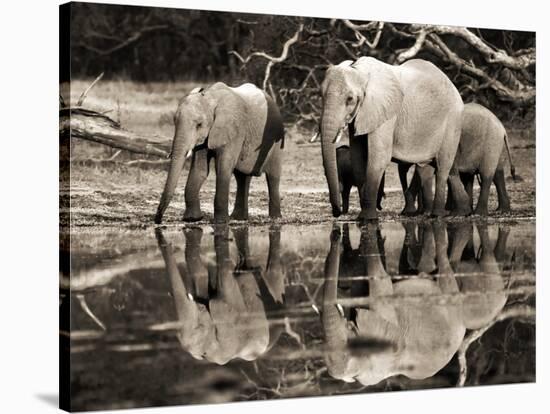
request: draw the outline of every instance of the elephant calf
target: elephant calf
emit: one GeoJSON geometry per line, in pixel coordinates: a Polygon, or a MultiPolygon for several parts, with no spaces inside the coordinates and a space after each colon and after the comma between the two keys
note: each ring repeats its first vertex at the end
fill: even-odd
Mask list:
{"type": "Polygon", "coordinates": [[[154,222],[159,224],[172,198],[186,159],[193,157],[185,189],[185,200],[186,208],[183,221],[200,221],[203,217],[200,206],[199,191],[209,173],[211,159],[215,160],[216,180],[216,188],[214,204],[214,221],[225,223],[228,219],[228,200],[231,175],[235,176],[237,183],[237,193],[232,218],[245,221],[248,217],[248,194],[251,177],[266,173],[269,195],[269,216],[274,217],[281,217],[279,187],[282,152],[284,141],[284,129],[279,109],[273,100],[260,89],[249,83],[233,88],[219,82],[206,89],[196,88],[180,101],[175,117],[175,132],[172,148],[170,168],[154,222]]]}
{"type": "MultiPolygon", "coordinates": [[[[512,177],[517,179],[509,148],[506,130],[498,118],[488,109],[476,103],[469,103],[464,106],[464,113],[460,140],[455,159],[455,163],[468,196],[470,207],[473,207],[473,181],[476,174],[480,175],[480,193],[474,214],[483,215],[488,215],[488,200],[491,182],[495,184],[498,197],[498,206],[497,211],[506,212],[510,211],[510,200],[506,190],[504,167],[505,159],[503,151],[506,145],[512,177]]],[[[414,200],[420,191],[431,190],[433,174],[433,169],[429,166],[421,168],[417,167],[406,195],[407,206],[404,211],[411,212],[414,208],[414,200]]],[[[447,209],[452,209],[455,202],[450,185],[449,188],[447,209]]],[[[421,211],[420,200],[419,196],[419,211],[421,211]]]]}
{"type": "MultiPolygon", "coordinates": [[[[353,172],[350,149],[348,145],[342,145],[336,149],[336,156],[338,173],[339,185],[342,197],[342,213],[347,215],[349,208],[349,198],[352,187],[359,187],[358,180],[355,179],[353,172]]],[[[382,198],[385,196],[384,191],[384,177],[383,175],[379,188],[377,199],[377,206],[378,210],[382,209],[381,204],[382,198]]]]}

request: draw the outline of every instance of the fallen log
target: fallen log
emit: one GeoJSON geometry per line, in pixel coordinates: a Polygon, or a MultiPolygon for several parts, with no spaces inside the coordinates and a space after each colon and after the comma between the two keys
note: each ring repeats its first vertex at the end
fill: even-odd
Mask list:
{"type": "Polygon", "coordinates": [[[169,158],[171,147],[171,142],[167,139],[152,140],[148,137],[127,130],[123,128],[115,121],[103,114],[83,108],[78,107],[76,108],[60,108],[60,114],[59,129],[60,137],[65,138],[77,138],[92,141],[112,147],[146,155],[153,155],[165,158],[169,158]]]}
{"type": "Polygon", "coordinates": [[[102,72],[86,89],[81,95],[78,100],[76,106],[67,106],[62,96],[60,94],[59,125],[59,134],[61,140],[76,138],[95,142],[115,148],[140,154],[158,156],[164,158],[169,158],[171,150],[171,140],[163,137],[154,137],[155,139],[122,128],[120,124],[102,113],[83,108],[82,106],[87,95],[96,83],[104,76],[102,72]]]}

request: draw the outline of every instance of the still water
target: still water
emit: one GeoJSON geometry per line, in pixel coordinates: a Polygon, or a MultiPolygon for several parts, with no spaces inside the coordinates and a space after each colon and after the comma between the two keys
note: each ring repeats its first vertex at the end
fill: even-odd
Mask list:
{"type": "Polygon", "coordinates": [[[535,381],[535,223],[497,224],[426,222],[402,222],[360,227],[354,223],[295,226],[209,226],[139,230],[80,230],[71,234],[71,277],[61,274],[60,308],[71,311],[70,327],[64,325],[60,334],[71,339],[71,387],[73,411],[163,405],[209,403],[262,399],[523,382],[535,381]]]}

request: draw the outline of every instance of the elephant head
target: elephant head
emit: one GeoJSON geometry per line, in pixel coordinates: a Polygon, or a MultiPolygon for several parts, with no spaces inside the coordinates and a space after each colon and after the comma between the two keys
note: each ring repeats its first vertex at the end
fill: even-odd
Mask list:
{"type": "Polygon", "coordinates": [[[244,99],[223,83],[216,83],[207,89],[197,88],[192,91],[180,101],[174,117],[175,131],[172,145],[171,160],[167,178],[155,218],[155,223],[159,224],[162,220],[164,213],[172,198],[186,159],[192,157],[194,148],[207,144],[209,149],[216,149],[222,147],[239,135],[238,133],[248,121],[246,105],[244,99]]]}
{"type": "Polygon", "coordinates": [[[340,133],[348,124],[353,123],[353,134],[358,135],[364,135],[375,130],[388,120],[397,115],[400,110],[403,99],[403,94],[400,83],[397,68],[386,64],[370,57],[363,57],[354,62],[345,61],[328,69],[322,85],[323,107],[321,121],[322,154],[325,173],[328,184],[333,215],[337,218],[341,213],[341,204],[336,161],[336,141],[340,133]]]}

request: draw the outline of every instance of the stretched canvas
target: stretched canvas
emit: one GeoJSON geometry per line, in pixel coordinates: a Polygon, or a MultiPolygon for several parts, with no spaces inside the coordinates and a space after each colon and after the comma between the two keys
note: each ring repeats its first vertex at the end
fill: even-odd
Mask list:
{"type": "Polygon", "coordinates": [[[434,22],[402,23],[325,18],[99,4],[77,2],[60,5],[60,408],[73,411],[195,404],[535,382],[535,32],[438,25],[434,22]]]}

